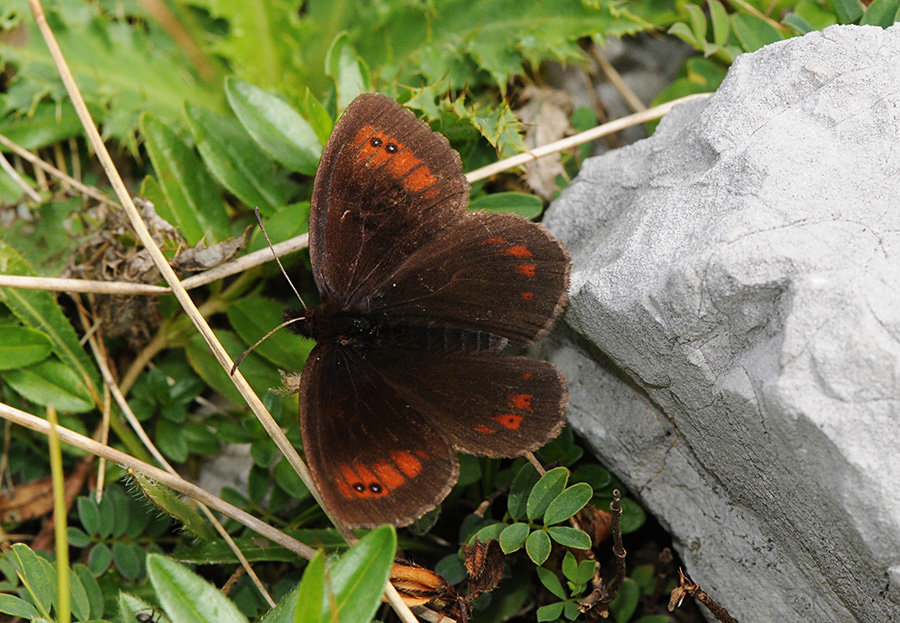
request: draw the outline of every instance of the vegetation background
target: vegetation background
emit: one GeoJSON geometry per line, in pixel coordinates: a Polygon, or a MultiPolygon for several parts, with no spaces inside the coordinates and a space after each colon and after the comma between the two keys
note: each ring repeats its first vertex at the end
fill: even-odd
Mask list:
{"type": "MultiPolygon", "coordinates": [[[[549,471],[541,477],[524,459],[499,461],[462,456],[459,482],[437,514],[405,530],[374,529],[350,550],[236,389],[174,297],[141,294],[140,285],[159,283],[158,273],[111,191],[27,0],[6,0],[0,10],[0,276],[33,277],[39,289],[0,286],[0,392],[5,423],[0,460],[0,613],[28,620],[77,621],[360,621],[401,616],[380,603],[387,576],[406,572],[405,595],[437,612],[481,622],[595,620],[605,613],[616,623],[702,620],[696,607],[667,612],[668,595],[678,583],[663,531],[627,496],[618,514],[609,510],[620,483],[584,451],[570,430],[537,454],[549,471]],[[219,496],[293,541],[272,542],[232,518],[222,522],[258,578],[256,583],[208,516],[157,481],[13,423],[15,413],[34,414],[147,462],[165,460],[193,479],[224,453],[242,454],[248,466],[219,496]],[[113,294],[98,288],[56,297],[49,277],[118,282],[135,287],[113,294]],[[393,565],[397,545],[403,556],[441,575],[417,574],[393,565]],[[479,567],[470,548],[477,540],[499,539],[479,567]],[[625,537],[626,567],[614,553],[609,535],[625,537]],[[577,604],[593,598],[594,608],[583,614],[577,604]]],[[[542,136],[560,137],[607,120],[614,103],[597,98],[595,86],[608,81],[637,109],[642,106],[604,57],[604,45],[620,39],[636,50],[653,40],[678,39],[692,52],[651,105],[716,88],[736,55],[837,23],[888,26],[900,19],[900,0],[540,0],[308,0],[46,0],[42,7],[84,99],[132,195],[139,196],[155,240],[182,278],[266,247],[252,216],[256,206],[274,244],[306,232],[312,177],[336,116],[358,93],[375,89],[396,98],[448,137],[469,171],[523,151],[542,136]],[[578,76],[594,99],[582,107],[550,86],[562,70],[578,76]]],[[[192,290],[193,300],[233,358],[279,322],[283,306],[294,303],[276,267],[250,264],[192,290]]],[[[472,208],[514,211],[534,219],[574,175],[591,148],[584,146],[557,155],[550,166],[504,173],[472,184],[472,208]]],[[[296,397],[276,392],[280,370],[300,371],[312,344],[282,332],[244,359],[240,370],[299,452],[296,397]]],[[[305,299],[316,298],[305,250],[283,258],[305,299]]]]}

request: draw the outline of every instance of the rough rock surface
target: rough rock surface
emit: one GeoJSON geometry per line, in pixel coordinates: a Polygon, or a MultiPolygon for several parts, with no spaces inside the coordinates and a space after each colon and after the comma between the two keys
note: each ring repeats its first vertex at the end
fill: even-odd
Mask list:
{"type": "Polygon", "coordinates": [[[690,575],[742,622],[900,622],[900,28],[839,26],[773,45],[739,58],[715,96],[674,110],[651,138],[586,162],[580,175],[550,210],[544,223],[571,248],[574,266],[566,331],[560,331],[550,356],[566,373],[571,385],[570,419],[603,459],[671,532],[690,575]]]}

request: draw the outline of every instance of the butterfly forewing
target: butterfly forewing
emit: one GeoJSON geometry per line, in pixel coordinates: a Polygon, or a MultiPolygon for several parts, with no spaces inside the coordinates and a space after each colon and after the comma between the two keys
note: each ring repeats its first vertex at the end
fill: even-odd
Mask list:
{"type": "Polygon", "coordinates": [[[563,306],[568,281],[569,261],[567,252],[543,227],[511,214],[472,213],[441,231],[426,244],[419,248],[369,295],[368,307],[391,318],[401,318],[405,323],[457,328],[500,336],[518,344],[525,344],[541,337],[550,327],[563,306]]]}
{"type": "Polygon", "coordinates": [[[463,175],[459,157],[446,140],[391,99],[377,94],[364,94],[354,100],[341,117],[324,151],[314,185],[310,218],[310,253],[315,278],[323,296],[349,308],[358,308],[368,292],[385,279],[410,253],[440,230],[461,217],[468,201],[468,185],[463,175]]]}

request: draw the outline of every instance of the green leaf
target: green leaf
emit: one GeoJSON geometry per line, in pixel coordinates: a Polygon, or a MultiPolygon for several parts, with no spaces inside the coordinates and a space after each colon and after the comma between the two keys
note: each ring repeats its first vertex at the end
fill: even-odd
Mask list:
{"type": "Polygon", "coordinates": [[[528,524],[524,523],[513,523],[505,528],[500,534],[499,541],[502,550],[504,554],[509,554],[518,550],[523,546],[530,531],[528,524]]]}
{"type": "Polygon", "coordinates": [[[338,109],[343,110],[362,92],[370,91],[371,87],[368,69],[355,51],[346,32],[342,32],[336,36],[329,47],[326,57],[326,74],[334,80],[337,97],[338,109]]]}
{"type": "Polygon", "coordinates": [[[162,204],[155,204],[156,212],[171,224],[177,226],[189,245],[196,245],[202,238],[208,244],[222,241],[230,235],[230,222],[216,185],[196,155],[172,129],[152,114],[146,113],[141,117],[140,127],[148,153],[155,169],[157,180],[166,200],[162,204]]]}
{"type": "Polygon", "coordinates": [[[561,494],[551,501],[544,514],[543,521],[545,525],[550,525],[559,523],[568,519],[573,516],[585,506],[590,501],[593,496],[593,490],[590,485],[583,483],[577,483],[564,490],[561,494]]]}
{"type": "Polygon", "coordinates": [[[637,584],[631,578],[625,578],[609,607],[616,621],[621,622],[628,622],[634,614],[639,604],[640,592],[637,584]]]}
{"type": "Polygon", "coordinates": [[[42,332],[19,326],[0,326],[0,370],[14,369],[27,366],[42,360],[49,356],[52,351],[52,341],[42,332]]]}
{"type": "Polygon", "coordinates": [[[859,0],[831,0],[832,5],[841,23],[845,24],[849,24],[854,22],[862,16],[865,8],[859,0]]]}
{"type": "Polygon", "coordinates": [[[561,569],[566,579],[578,585],[578,563],[571,551],[566,551],[565,555],[561,564],[561,569]]]}
{"type": "Polygon", "coordinates": [[[708,0],[713,31],[713,42],[716,46],[720,47],[724,46],[727,42],[729,34],[729,24],[727,11],[722,3],[718,0],[708,0]]]}
{"type": "Polygon", "coordinates": [[[69,590],[71,611],[75,618],[80,621],[84,621],[90,618],[91,604],[84,586],[81,581],[80,577],[71,569],[65,569],[69,576],[69,590]]]}
{"type": "Polygon", "coordinates": [[[86,532],[91,535],[98,535],[99,517],[99,510],[96,502],[92,498],[82,496],[77,499],[76,504],[80,523],[86,532]]]}
{"type": "Polygon", "coordinates": [[[563,602],[556,602],[539,607],[536,612],[537,620],[539,623],[558,620],[562,614],[565,603],[563,602]]]}
{"type": "Polygon", "coordinates": [[[21,580],[36,603],[37,608],[43,612],[49,612],[56,590],[56,578],[52,568],[46,561],[41,559],[27,546],[23,544],[15,544],[11,546],[12,552],[11,562],[15,565],[22,576],[21,580]]]}
{"type": "Polygon", "coordinates": [[[281,460],[276,465],[273,471],[273,476],[277,485],[283,489],[286,493],[296,500],[302,500],[309,497],[310,493],[306,486],[291,465],[285,460],[281,460]]]}
{"type": "Polygon", "coordinates": [[[788,12],[782,20],[783,24],[791,28],[801,35],[811,32],[817,29],[804,19],[794,12],[788,12]]]}
{"type": "MultiPolygon", "coordinates": [[[[78,336],[50,293],[46,292],[13,288],[0,288],[0,302],[6,305],[23,324],[44,333],[52,340],[55,354],[71,368],[87,387],[99,388],[99,374],[81,345],[78,336]]],[[[0,274],[9,275],[36,276],[35,271],[16,250],[5,242],[0,241],[0,274]]]]}
{"type": "Polygon", "coordinates": [[[61,362],[53,359],[47,359],[36,364],[19,369],[5,371],[3,377],[15,391],[36,404],[44,406],[53,406],[61,412],[80,413],[92,410],[94,406],[91,396],[84,384],[74,371],[61,362]]]}
{"type": "Polygon", "coordinates": [[[95,576],[101,576],[106,572],[112,562],[112,553],[108,545],[104,543],[97,543],[91,549],[88,556],[88,567],[95,576]]]}
{"type": "Polygon", "coordinates": [[[888,28],[898,21],[900,21],[900,0],[874,0],[867,8],[859,25],[874,25],[888,28]]]}
{"type": "Polygon", "coordinates": [[[292,108],[278,97],[248,83],[229,77],[226,81],[226,93],[231,106],[244,127],[260,147],[276,160],[291,170],[310,175],[314,175],[322,150],[322,145],[311,125],[292,108]]]}
{"type": "Polygon", "coordinates": [[[469,209],[473,211],[480,210],[491,212],[500,212],[513,213],[530,220],[537,218],[543,212],[543,202],[538,196],[515,192],[502,192],[482,196],[470,203],[469,209]]]}
{"type": "Polygon", "coordinates": [[[95,619],[101,619],[104,613],[105,604],[103,592],[95,577],[91,572],[89,568],[83,564],[78,563],[73,566],[73,570],[78,577],[87,597],[89,610],[86,618],[95,619]]]}
{"type": "Polygon", "coordinates": [[[571,480],[578,482],[586,482],[592,487],[595,493],[605,489],[612,483],[612,477],[609,471],[600,465],[590,463],[577,466],[573,472],[571,480]]]}
{"type": "Polygon", "coordinates": [[[549,536],[542,530],[535,530],[528,536],[525,546],[527,554],[536,565],[541,565],[548,559],[551,549],[551,544],[549,536]]]}
{"type": "Polygon", "coordinates": [[[119,609],[119,616],[118,621],[122,623],[136,623],[138,615],[144,613],[153,612],[154,608],[149,603],[130,593],[120,590],[117,601],[119,609]]]}
{"type": "Polygon", "coordinates": [[[112,545],[112,551],[113,559],[118,570],[125,579],[133,581],[138,579],[141,575],[143,570],[143,559],[145,552],[141,547],[135,544],[120,542],[114,542],[112,545]]]}
{"type": "Polygon", "coordinates": [[[329,602],[331,597],[327,591],[325,571],[325,558],[324,554],[320,549],[309,563],[304,571],[297,595],[295,613],[292,620],[298,623],[318,623],[325,620],[326,606],[329,602]]]}
{"type": "Polygon", "coordinates": [[[696,41],[705,43],[708,25],[706,15],[700,7],[689,3],[685,8],[687,10],[692,33],[696,41]]]}
{"type": "MultiPolygon", "coordinates": [[[[566,599],[567,595],[561,582],[555,573],[549,569],[541,567],[537,567],[536,569],[539,579],[545,588],[552,594],[561,599],[566,599]]],[[[567,552],[567,556],[571,556],[571,553],[567,552]]]]}
{"type": "Polygon", "coordinates": [[[677,37],[695,49],[699,50],[702,46],[702,43],[696,39],[694,33],[686,23],[682,22],[677,22],[668,29],[667,34],[676,36],[677,37]]]}
{"type": "Polygon", "coordinates": [[[189,448],[186,440],[182,434],[182,427],[168,419],[159,419],[156,426],[154,440],[158,448],[163,455],[170,460],[179,463],[186,461],[189,455],[189,448]]]}
{"type": "MultiPolygon", "coordinates": [[[[282,322],[283,304],[260,296],[247,296],[228,306],[226,312],[230,324],[245,343],[251,345],[264,335],[282,322]]],[[[255,349],[254,353],[274,363],[280,370],[301,370],[309,353],[315,344],[313,340],[301,337],[290,331],[283,330],[274,334],[255,349]]]]}
{"type": "Polygon", "coordinates": [[[572,548],[581,549],[590,549],[591,545],[591,541],[588,534],[578,529],[566,526],[552,526],[546,530],[552,539],[561,545],[572,548]]]}
{"type": "Polygon", "coordinates": [[[40,616],[38,610],[30,603],[13,595],[0,593],[0,612],[15,617],[19,617],[28,620],[34,620],[40,616]]]}
{"type": "Polygon", "coordinates": [[[527,504],[528,498],[534,486],[540,479],[540,475],[531,463],[525,462],[515,476],[511,485],[508,497],[508,511],[512,520],[520,520],[526,518],[527,504]]]}
{"type": "Polygon", "coordinates": [[[365,536],[360,541],[344,554],[330,572],[331,587],[334,594],[334,602],[327,598],[326,607],[331,614],[324,620],[331,621],[331,615],[337,614],[337,619],[342,623],[355,623],[371,620],[381,602],[381,598],[391,570],[396,553],[396,533],[393,526],[386,525],[375,529],[365,536]],[[330,609],[332,603],[336,609],[336,613],[330,609]]]}
{"type": "Polygon", "coordinates": [[[171,619],[180,623],[245,623],[247,620],[237,607],[216,588],[183,566],[158,554],[148,554],[147,559],[147,573],[163,608],[171,619]]]}
{"type": "Polygon", "coordinates": [[[779,32],[767,22],[755,16],[741,13],[732,15],[732,25],[736,37],[745,51],[750,52],[757,50],[766,45],[781,40],[781,36],[779,32]]]}
{"type": "Polygon", "coordinates": [[[467,543],[470,544],[474,543],[476,539],[485,542],[492,540],[499,540],[499,537],[502,532],[508,525],[504,523],[498,522],[483,527],[470,537],[467,539],[467,543]]]}
{"type": "MultiPolygon", "coordinates": [[[[196,373],[208,384],[236,405],[244,405],[244,400],[235,387],[229,375],[212,355],[207,344],[200,334],[191,337],[185,350],[188,361],[196,373]]],[[[279,382],[277,370],[255,353],[250,353],[241,364],[240,371],[258,395],[263,395],[270,388],[279,382]]],[[[240,355],[245,348],[244,343],[238,340],[234,334],[226,331],[214,330],[216,336],[233,359],[240,355]]]]}
{"type": "Polygon", "coordinates": [[[186,110],[198,151],[212,174],[224,186],[248,206],[258,207],[263,215],[271,215],[278,208],[284,205],[287,199],[287,179],[277,171],[275,162],[264,153],[235,117],[218,115],[202,107],[189,105],[186,110]]]}
{"type": "Polygon", "coordinates": [[[569,470],[564,467],[557,467],[545,473],[531,491],[527,503],[526,513],[528,519],[533,520],[542,516],[552,502],[564,489],[568,480],[569,474],[569,470]]]}

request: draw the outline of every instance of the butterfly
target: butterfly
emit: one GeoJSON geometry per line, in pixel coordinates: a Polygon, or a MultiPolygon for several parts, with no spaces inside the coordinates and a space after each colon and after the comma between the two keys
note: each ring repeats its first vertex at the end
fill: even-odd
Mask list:
{"type": "Polygon", "coordinates": [[[567,389],[563,375],[550,363],[504,353],[507,345],[527,345],[547,334],[566,301],[570,261],[566,250],[544,227],[512,214],[467,212],[469,189],[459,157],[445,138],[389,97],[371,93],[358,96],[344,111],[326,145],[315,178],[309,221],[309,247],[312,270],[322,303],[315,308],[285,313],[297,332],[316,341],[300,378],[299,405],[302,440],[313,481],[330,513],[350,526],[406,525],[441,503],[458,477],[457,452],[493,457],[515,457],[536,449],[558,434],[564,424],[567,389]]]}

